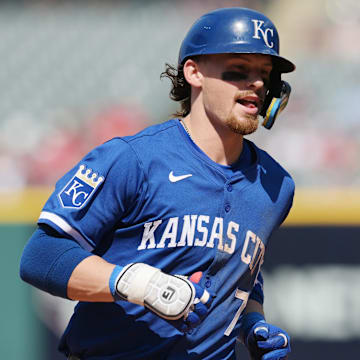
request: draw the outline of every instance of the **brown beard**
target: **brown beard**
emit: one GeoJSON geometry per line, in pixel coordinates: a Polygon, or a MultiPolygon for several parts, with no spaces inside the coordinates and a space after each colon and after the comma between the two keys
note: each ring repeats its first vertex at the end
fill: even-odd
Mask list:
{"type": "Polygon", "coordinates": [[[227,127],[232,131],[238,134],[243,135],[248,135],[256,131],[258,127],[259,122],[258,115],[250,115],[246,114],[248,115],[243,115],[243,118],[240,122],[235,116],[231,115],[227,118],[226,123],[227,127]]]}

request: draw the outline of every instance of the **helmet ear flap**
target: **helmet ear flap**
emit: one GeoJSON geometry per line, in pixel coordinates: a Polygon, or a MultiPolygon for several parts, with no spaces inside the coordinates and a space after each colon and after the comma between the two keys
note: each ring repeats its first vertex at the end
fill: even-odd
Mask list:
{"type": "Polygon", "coordinates": [[[271,75],[270,80],[271,87],[269,89],[267,94],[260,114],[263,118],[263,122],[262,124],[265,128],[269,130],[273,125],[278,115],[283,111],[286,106],[288,102],[291,91],[291,86],[286,81],[282,81],[280,73],[275,72],[271,75]]]}

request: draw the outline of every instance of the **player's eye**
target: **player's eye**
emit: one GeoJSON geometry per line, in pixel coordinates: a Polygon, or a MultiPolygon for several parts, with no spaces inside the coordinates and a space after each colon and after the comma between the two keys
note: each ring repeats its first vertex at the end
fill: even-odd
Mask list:
{"type": "Polygon", "coordinates": [[[265,86],[267,87],[269,85],[270,79],[270,72],[266,71],[263,71],[261,74],[261,76],[265,86]]]}
{"type": "Polygon", "coordinates": [[[269,87],[270,81],[269,77],[262,77],[263,83],[264,83],[264,87],[267,88],[269,87]]]}
{"type": "Polygon", "coordinates": [[[221,76],[222,80],[227,81],[237,81],[246,80],[248,76],[248,75],[242,72],[234,71],[226,71],[221,74],[221,76]]]}

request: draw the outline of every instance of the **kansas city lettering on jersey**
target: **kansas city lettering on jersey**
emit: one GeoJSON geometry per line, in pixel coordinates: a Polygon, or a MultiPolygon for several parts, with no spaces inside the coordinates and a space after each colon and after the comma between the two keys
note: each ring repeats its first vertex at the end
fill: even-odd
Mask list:
{"type": "Polygon", "coordinates": [[[258,267],[258,265],[262,266],[263,259],[265,252],[265,248],[264,244],[261,240],[256,234],[249,230],[248,229],[245,239],[241,254],[241,259],[244,263],[249,265],[249,268],[251,272],[255,271],[258,267]]]}
{"type": "MultiPolygon", "coordinates": [[[[224,225],[223,218],[219,217],[211,218],[206,215],[185,215],[182,220],[182,227],[178,232],[179,224],[179,217],[173,217],[169,219],[164,230],[160,235],[156,231],[163,221],[161,219],[151,222],[145,223],[143,235],[138,250],[181,247],[182,246],[196,246],[214,248],[215,245],[219,250],[229,254],[233,254],[235,250],[240,226],[236,222],[230,221],[224,230],[224,225]]],[[[256,234],[249,230],[246,234],[241,254],[241,258],[243,262],[249,265],[250,270],[254,269],[264,255],[265,247],[262,241],[256,234]],[[252,254],[257,254],[256,258],[252,254]]]]}

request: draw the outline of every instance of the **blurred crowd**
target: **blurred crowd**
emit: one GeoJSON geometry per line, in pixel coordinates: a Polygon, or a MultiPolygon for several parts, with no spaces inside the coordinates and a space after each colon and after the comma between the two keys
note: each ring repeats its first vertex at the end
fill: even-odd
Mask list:
{"type": "Polygon", "coordinates": [[[304,0],[300,2],[282,0],[244,1],[217,0],[199,1],[54,1],[13,1],[0,3],[0,54],[1,60],[0,79],[0,191],[17,190],[31,186],[51,185],[93,147],[113,137],[131,134],[150,124],[165,121],[178,107],[169,98],[170,83],[159,79],[165,63],[176,64],[179,47],[183,36],[194,20],[204,12],[218,7],[237,6],[249,7],[265,12],[276,24],[280,34],[282,54],[297,64],[297,72],[283,76],[291,85],[293,90],[289,104],[271,131],[261,129],[250,138],[268,151],[291,172],[299,186],[360,186],[360,115],[357,107],[360,96],[360,42],[360,2],[356,0],[304,0]]]}

